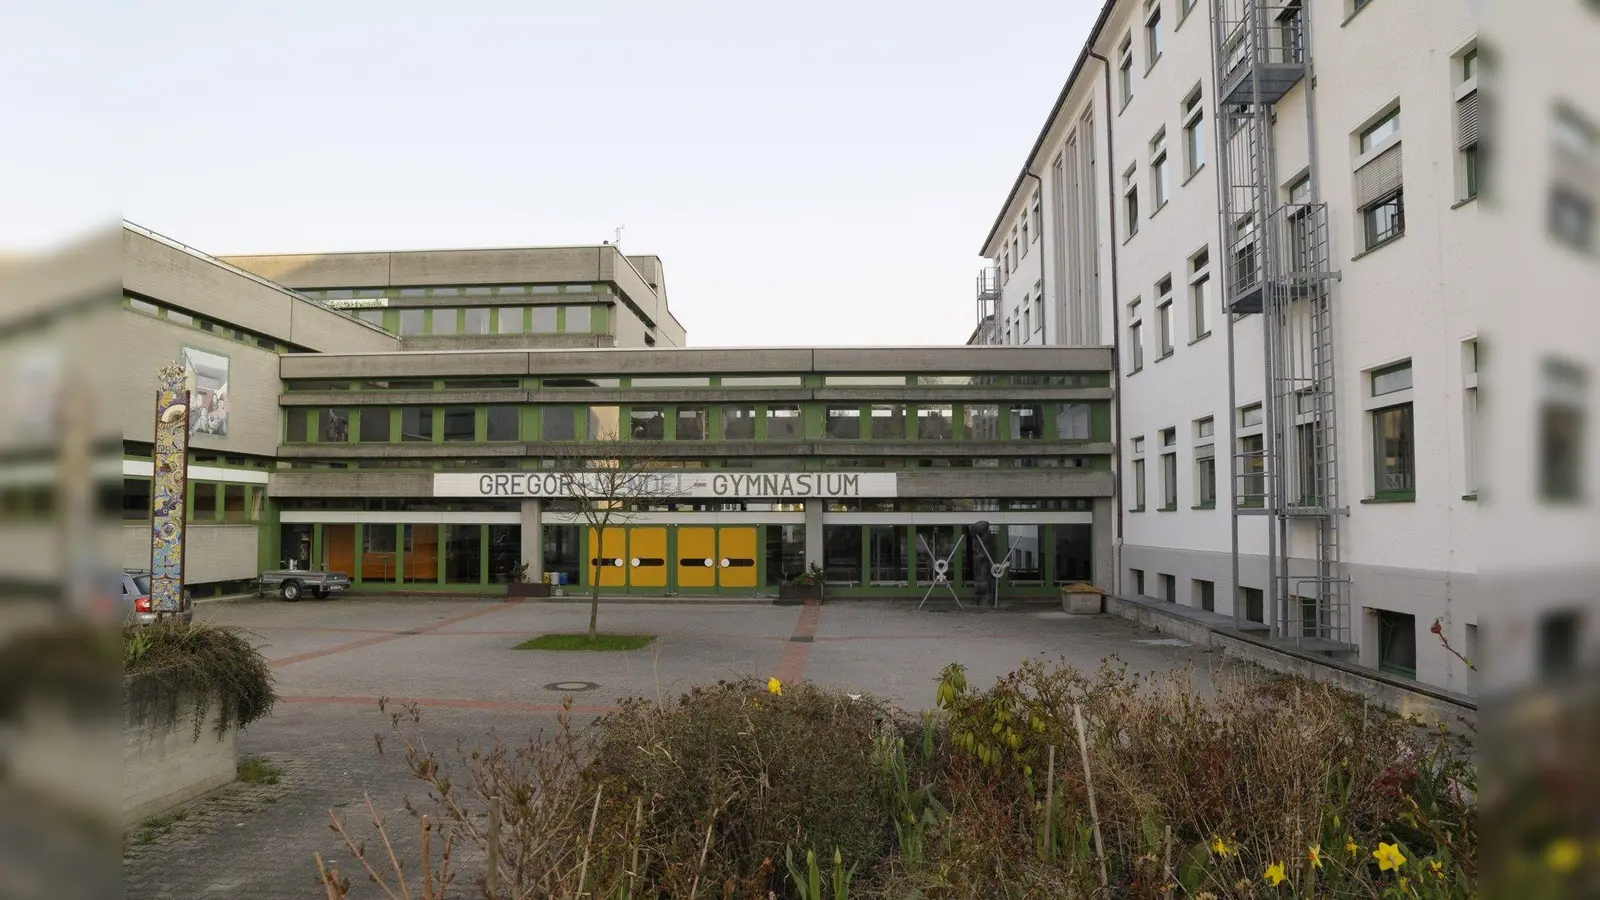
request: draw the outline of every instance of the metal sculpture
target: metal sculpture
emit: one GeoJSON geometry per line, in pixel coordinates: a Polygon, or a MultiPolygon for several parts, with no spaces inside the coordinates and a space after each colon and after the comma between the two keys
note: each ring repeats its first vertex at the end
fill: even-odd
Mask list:
{"type": "Polygon", "coordinates": [[[937,558],[925,535],[919,533],[918,537],[924,551],[932,559],[933,579],[918,608],[920,611],[939,586],[944,586],[948,590],[958,609],[964,608],[949,577],[953,560],[966,536],[959,537],[944,559],[937,558]]]}
{"type": "Polygon", "coordinates": [[[991,525],[986,521],[980,521],[967,528],[967,535],[980,550],[987,567],[975,565],[973,575],[975,605],[997,607],[1000,581],[1007,575],[1020,538],[1014,540],[1003,558],[997,562],[989,546],[988,537],[991,525]]]}

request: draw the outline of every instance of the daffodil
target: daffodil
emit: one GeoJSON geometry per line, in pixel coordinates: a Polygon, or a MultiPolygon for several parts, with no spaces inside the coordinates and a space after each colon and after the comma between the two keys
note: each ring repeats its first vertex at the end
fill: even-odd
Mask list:
{"type": "Polygon", "coordinates": [[[1226,843],[1222,838],[1216,837],[1210,846],[1211,851],[1217,856],[1226,857],[1235,852],[1235,848],[1226,843]]]}
{"type": "Polygon", "coordinates": [[[1401,852],[1397,845],[1388,843],[1380,842],[1377,850],[1373,851],[1372,855],[1378,862],[1381,871],[1387,871],[1398,868],[1405,863],[1406,858],[1401,852]]]}
{"type": "Polygon", "coordinates": [[[1308,846],[1307,857],[1310,864],[1313,868],[1322,868],[1322,863],[1320,853],[1320,846],[1308,846]]]}
{"type": "Polygon", "coordinates": [[[1441,861],[1434,860],[1429,862],[1428,867],[1430,872],[1436,879],[1443,880],[1443,865],[1441,861]]]}
{"type": "Polygon", "coordinates": [[[1352,840],[1348,840],[1345,846],[1346,851],[1353,856],[1357,855],[1359,852],[1359,846],[1352,840]]]}
{"type": "Polygon", "coordinates": [[[1403,876],[1399,878],[1398,886],[1401,893],[1406,893],[1409,889],[1409,878],[1403,876]]]}
{"type": "Polygon", "coordinates": [[[1582,852],[1576,840],[1569,838],[1563,838],[1555,841],[1547,849],[1545,853],[1545,863],[1553,871],[1563,874],[1573,872],[1582,862],[1582,852]]]}
{"type": "Polygon", "coordinates": [[[776,695],[782,695],[782,682],[774,676],[768,680],[767,686],[769,693],[776,695]]]}
{"type": "Polygon", "coordinates": [[[1283,862],[1277,862],[1267,867],[1263,877],[1274,887],[1276,887],[1286,880],[1285,868],[1283,862]]]}

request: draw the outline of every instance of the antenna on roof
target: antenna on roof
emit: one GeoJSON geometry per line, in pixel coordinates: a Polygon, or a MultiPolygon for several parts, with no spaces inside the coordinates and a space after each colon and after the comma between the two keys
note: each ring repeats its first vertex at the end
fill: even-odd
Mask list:
{"type": "Polygon", "coordinates": [[[620,247],[621,241],[622,233],[626,226],[623,224],[616,227],[615,232],[615,236],[613,244],[620,247]]]}

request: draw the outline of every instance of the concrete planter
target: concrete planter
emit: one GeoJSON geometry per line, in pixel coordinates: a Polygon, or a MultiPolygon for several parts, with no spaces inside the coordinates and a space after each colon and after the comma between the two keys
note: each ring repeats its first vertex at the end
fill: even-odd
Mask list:
{"type": "Polygon", "coordinates": [[[1100,590],[1088,585],[1069,585],[1061,589],[1062,608],[1064,612],[1074,615],[1097,615],[1103,613],[1104,595],[1100,590]]]}
{"type": "Polygon", "coordinates": [[[174,808],[229,783],[236,779],[238,755],[238,728],[230,728],[218,734],[221,703],[214,701],[206,705],[197,736],[194,697],[188,696],[170,697],[154,693],[139,675],[126,679],[123,723],[122,818],[125,825],[131,825],[174,808]]]}
{"type": "Polygon", "coordinates": [[[507,597],[512,599],[547,598],[552,597],[552,585],[542,582],[512,582],[507,585],[507,597]]]}
{"type": "Polygon", "coordinates": [[[779,586],[778,600],[781,602],[800,603],[810,600],[822,600],[822,585],[799,585],[784,583],[779,586]]]}

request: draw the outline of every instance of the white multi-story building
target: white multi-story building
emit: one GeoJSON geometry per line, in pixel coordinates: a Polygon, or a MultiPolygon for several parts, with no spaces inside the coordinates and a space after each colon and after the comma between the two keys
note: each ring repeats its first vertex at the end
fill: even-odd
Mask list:
{"type": "Polygon", "coordinates": [[[1479,257],[1477,33],[1469,3],[1420,4],[1386,0],[1108,0],[981,250],[998,276],[998,297],[981,309],[976,341],[1118,346],[1118,593],[1174,603],[1187,615],[1264,631],[1275,640],[1462,694],[1475,692],[1477,673],[1443,643],[1472,658],[1478,653],[1478,320],[1473,293],[1486,273],[1479,257]]]}

